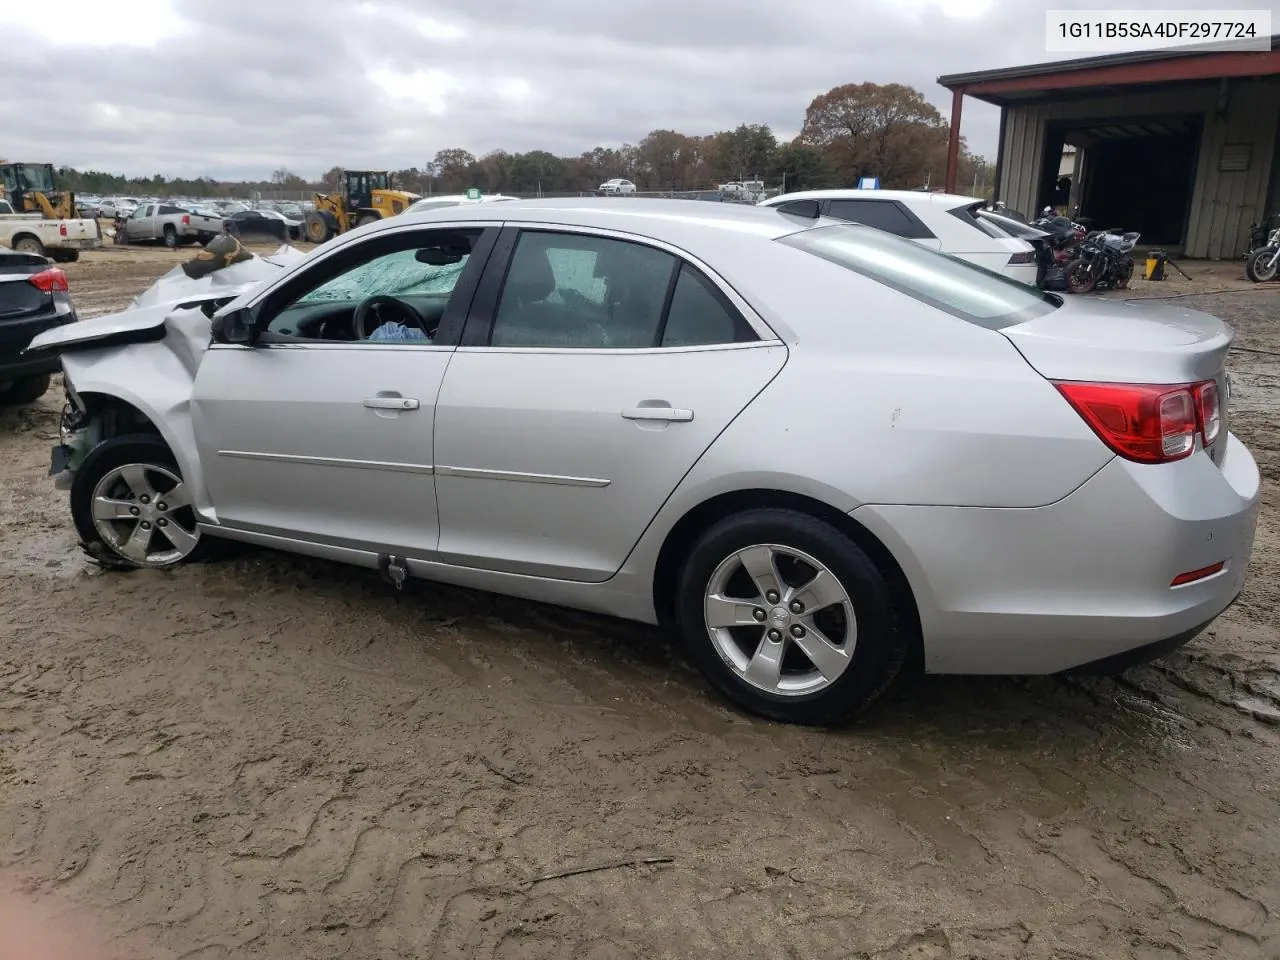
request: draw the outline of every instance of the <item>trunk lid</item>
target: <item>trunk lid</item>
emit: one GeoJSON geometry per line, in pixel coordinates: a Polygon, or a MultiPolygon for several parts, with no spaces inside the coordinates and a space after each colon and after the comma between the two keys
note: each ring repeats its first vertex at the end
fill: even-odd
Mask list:
{"type": "Polygon", "coordinates": [[[29,281],[30,277],[50,267],[47,259],[30,254],[4,251],[0,258],[0,322],[30,317],[51,310],[53,306],[52,294],[41,291],[29,281]]]}
{"type": "Polygon", "coordinates": [[[1061,307],[1048,314],[1001,330],[1034,369],[1049,380],[1144,384],[1185,384],[1214,379],[1217,383],[1222,406],[1222,428],[1208,452],[1219,462],[1228,430],[1227,415],[1228,386],[1224,361],[1235,334],[1230,326],[1212,315],[1182,307],[1136,301],[1116,301],[1097,298],[1067,299],[1061,307]]]}

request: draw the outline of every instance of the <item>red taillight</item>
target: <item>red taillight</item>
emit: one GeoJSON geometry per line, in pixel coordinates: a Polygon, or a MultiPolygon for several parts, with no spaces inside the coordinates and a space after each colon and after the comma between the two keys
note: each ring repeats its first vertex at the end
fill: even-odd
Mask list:
{"type": "Polygon", "coordinates": [[[60,236],[64,237],[68,236],[68,229],[66,223],[59,223],[59,230],[60,236]]]}
{"type": "Polygon", "coordinates": [[[1023,252],[1015,253],[1011,255],[1008,261],[1009,265],[1026,264],[1031,264],[1035,262],[1035,252],[1033,250],[1023,252]]]}
{"type": "Polygon", "coordinates": [[[64,292],[69,292],[69,285],[65,273],[59,268],[51,267],[28,278],[29,282],[45,293],[64,292]]]}
{"type": "Polygon", "coordinates": [[[1212,444],[1217,438],[1221,427],[1221,408],[1219,390],[1216,381],[1207,381],[1198,385],[1196,389],[1196,397],[1204,445],[1212,444]]]}
{"type": "Polygon", "coordinates": [[[1171,587],[1180,586],[1207,578],[1223,570],[1226,562],[1220,561],[1208,566],[1180,574],[1174,577],[1171,583],[1171,587]]]}
{"type": "Polygon", "coordinates": [[[1131,384],[1055,381],[1055,386],[1109,447],[1122,457],[1141,463],[1164,463],[1182,459],[1193,453],[1197,431],[1206,445],[1212,443],[1220,432],[1221,418],[1216,381],[1211,380],[1192,384],[1131,384]]]}
{"type": "Polygon", "coordinates": [[[190,225],[190,216],[185,213],[182,217],[182,223],[185,227],[190,225]]]}

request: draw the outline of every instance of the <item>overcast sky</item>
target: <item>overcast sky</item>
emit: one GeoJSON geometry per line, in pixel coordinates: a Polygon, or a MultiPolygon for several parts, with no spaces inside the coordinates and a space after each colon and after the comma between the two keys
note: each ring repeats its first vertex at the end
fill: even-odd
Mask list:
{"type": "MultiPolygon", "coordinates": [[[[700,135],[746,123],[769,123],[781,138],[797,134],[810,99],[838,84],[866,81],[915,85],[947,115],[950,95],[935,83],[938,75],[1058,59],[1045,51],[1045,9],[1115,7],[1065,0],[525,0],[50,0],[45,4],[0,0],[0,157],[140,175],[264,178],[281,165],[310,178],[333,166],[420,167],[442,148],[462,147],[471,151],[547,149],[562,156],[638,140],[655,127],[700,135]]],[[[972,149],[994,159],[999,111],[966,99],[963,131],[972,149]]],[[[1280,24],[1280,0],[1159,0],[1159,8],[1255,7],[1269,10],[1280,24]]]]}

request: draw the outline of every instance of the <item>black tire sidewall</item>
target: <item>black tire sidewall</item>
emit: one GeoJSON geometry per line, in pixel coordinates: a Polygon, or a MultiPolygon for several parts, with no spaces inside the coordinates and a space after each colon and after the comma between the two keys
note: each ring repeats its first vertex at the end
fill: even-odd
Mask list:
{"type": "MultiPolygon", "coordinates": [[[[110,470],[128,463],[141,463],[162,466],[183,478],[182,470],[167,445],[155,436],[140,434],[115,437],[102,442],[87,454],[84,460],[74,473],[70,495],[70,504],[73,521],[82,543],[99,549],[99,555],[109,555],[116,566],[137,567],[133,563],[117,555],[102,541],[93,525],[91,510],[92,497],[97,484],[110,470]]],[[[210,537],[202,535],[194,551],[178,563],[196,561],[208,555],[210,537]]]]}
{"type": "Polygon", "coordinates": [[[1088,270],[1088,264],[1082,260],[1075,260],[1068,264],[1064,273],[1064,278],[1068,291],[1074,294],[1086,294],[1092,291],[1096,285],[1096,280],[1091,280],[1088,285],[1079,289],[1074,288],[1071,281],[1072,274],[1076,272],[1084,272],[1088,270]]]}
{"type": "Polygon", "coordinates": [[[687,656],[713,686],[737,706],[770,719],[810,725],[829,725],[843,722],[878,698],[891,684],[901,668],[908,650],[908,637],[896,609],[891,588],[870,558],[846,535],[824,521],[798,511],[768,508],[750,510],[718,522],[693,546],[677,580],[676,613],[682,644],[687,656]],[[851,662],[841,678],[817,693],[793,697],[770,694],[746,683],[721,659],[706,630],[703,612],[705,591],[715,567],[733,552],[758,543],[775,543],[795,548],[816,558],[837,576],[851,598],[857,623],[857,638],[851,662]]]}
{"type": "Polygon", "coordinates": [[[168,225],[163,231],[163,241],[168,248],[175,249],[178,245],[178,239],[176,229],[168,225]]]}
{"type": "Polygon", "coordinates": [[[1274,249],[1263,249],[1251,254],[1246,265],[1246,272],[1250,280],[1254,282],[1269,282],[1274,279],[1280,271],[1280,265],[1271,268],[1267,276],[1263,277],[1257,270],[1255,265],[1263,260],[1271,257],[1275,253],[1274,249]]]}

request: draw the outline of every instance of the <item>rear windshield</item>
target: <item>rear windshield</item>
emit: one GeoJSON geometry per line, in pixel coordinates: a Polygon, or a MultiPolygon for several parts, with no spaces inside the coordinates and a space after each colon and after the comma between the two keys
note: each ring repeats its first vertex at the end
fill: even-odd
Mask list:
{"type": "Polygon", "coordinates": [[[779,238],[779,242],[800,249],[881,283],[919,301],[935,307],[961,319],[989,329],[998,330],[1050,313],[1063,303],[1060,298],[952,256],[932,251],[917,243],[860,225],[821,226],[779,238]]]}

